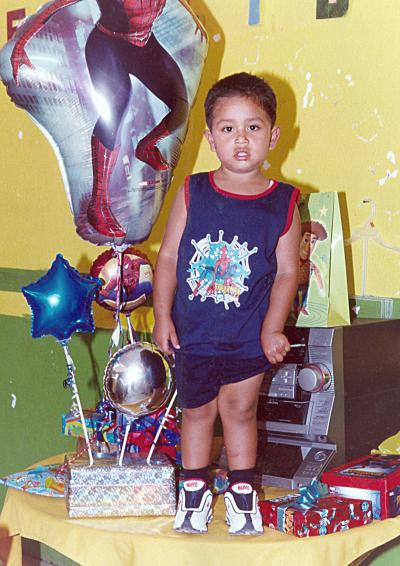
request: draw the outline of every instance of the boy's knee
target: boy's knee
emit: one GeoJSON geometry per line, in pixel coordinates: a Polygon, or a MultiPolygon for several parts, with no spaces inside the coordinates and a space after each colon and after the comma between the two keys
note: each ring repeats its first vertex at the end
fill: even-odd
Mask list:
{"type": "Polygon", "coordinates": [[[221,418],[224,420],[233,420],[236,422],[248,422],[253,420],[256,418],[257,408],[257,404],[247,404],[240,400],[236,400],[230,402],[226,404],[224,408],[221,412],[221,418]]]}
{"type": "Polygon", "coordinates": [[[193,422],[210,421],[216,419],[216,413],[214,409],[207,405],[205,405],[195,408],[183,409],[183,418],[188,421],[193,422]]]}

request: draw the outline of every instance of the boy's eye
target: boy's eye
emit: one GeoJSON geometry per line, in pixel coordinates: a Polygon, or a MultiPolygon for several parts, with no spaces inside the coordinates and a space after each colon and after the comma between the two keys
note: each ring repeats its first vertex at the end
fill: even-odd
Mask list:
{"type": "Polygon", "coordinates": [[[228,133],[232,132],[233,129],[232,126],[225,126],[223,129],[224,132],[228,132],[228,133]]]}
{"type": "Polygon", "coordinates": [[[260,127],[258,125],[254,124],[253,124],[249,126],[249,130],[252,131],[256,131],[260,129],[260,127]]]}

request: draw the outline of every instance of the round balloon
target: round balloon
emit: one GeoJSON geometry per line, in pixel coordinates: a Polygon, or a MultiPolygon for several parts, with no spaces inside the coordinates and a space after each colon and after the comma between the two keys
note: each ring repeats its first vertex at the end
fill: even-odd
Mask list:
{"type": "Polygon", "coordinates": [[[116,409],[129,416],[135,418],[152,413],[166,404],[171,393],[173,385],[173,378],[170,366],[165,358],[155,345],[144,342],[137,342],[128,345],[116,352],[107,365],[104,375],[104,396],[116,409]]]}
{"type": "Polygon", "coordinates": [[[146,256],[134,248],[130,247],[121,253],[121,266],[119,267],[118,262],[117,253],[113,248],[102,253],[93,263],[90,271],[90,275],[96,278],[100,278],[103,283],[101,288],[96,298],[97,303],[107,309],[115,311],[117,308],[117,299],[118,285],[120,285],[120,294],[121,300],[120,311],[127,314],[145,302],[152,293],[152,285],[153,273],[151,265],[146,256]]]}
{"type": "Polygon", "coordinates": [[[97,244],[124,245],[146,240],[160,210],[178,158],[187,127],[189,113],[196,94],[207,49],[207,38],[200,22],[184,0],[55,0],[40,8],[35,14],[23,21],[13,36],[0,52],[0,75],[13,102],[27,111],[51,141],[58,157],[78,233],[83,238],[97,244]]]}

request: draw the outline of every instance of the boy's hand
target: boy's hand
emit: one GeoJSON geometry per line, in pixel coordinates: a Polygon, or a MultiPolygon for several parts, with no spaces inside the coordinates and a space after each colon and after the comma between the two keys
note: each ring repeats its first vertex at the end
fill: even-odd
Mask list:
{"type": "Polygon", "coordinates": [[[154,340],[163,353],[168,355],[172,355],[176,349],[180,349],[179,341],[177,335],[175,327],[171,317],[165,317],[167,318],[157,319],[154,326],[153,335],[154,340]]]}
{"type": "Polygon", "coordinates": [[[282,362],[285,356],[290,350],[290,345],[287,338],[282,332],[273,332],[269,333],[261,333],[261,343],[263,351],[269,362],[273,364],[277,363],[282,362]]]}

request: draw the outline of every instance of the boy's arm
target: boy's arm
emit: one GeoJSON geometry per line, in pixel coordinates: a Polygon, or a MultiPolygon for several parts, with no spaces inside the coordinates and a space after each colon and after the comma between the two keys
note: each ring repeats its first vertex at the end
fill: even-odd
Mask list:
{"type": "Polygon", "coordinates": [[[172,205],[166,229],[156,262],[153,284],[153,299],[155,322],[153,333],[154,340],[164,353],[171,355],[174,349],[179,349],[179,343],[174,324],[171,317],[171,313],[177,284],[176,273],[176,267],[180,240],[185,227],[187,214],[184,193],[184,189],[180,188],[172,205]]]}
{"type": "Polygon", "coordinates": [[[283,332],[284,327],[297,291],[298,285],[299,255],[299,246],[301,234],[299,213],[296,205],[295,207],[292,222],[290,229],[280,238],[276,249],[277,265],[277,273],[271,291],[269,308],[263,322],[261,334],[261,344],[264,352],[268,360],[272,363],[282,362],[285,355],[290,349],[289,343],[283,332]]]}

